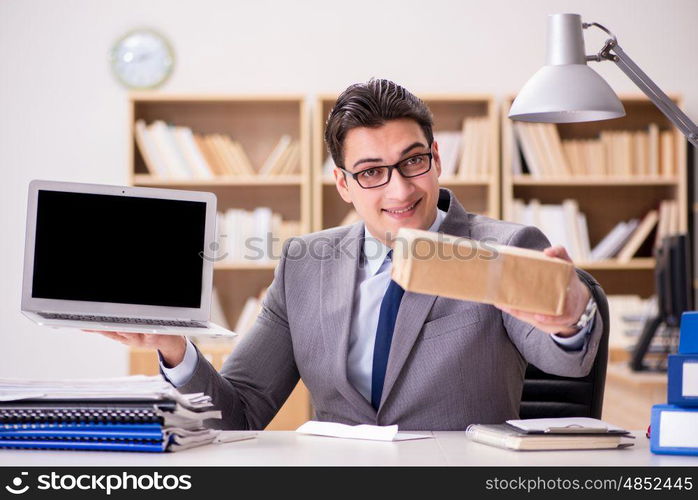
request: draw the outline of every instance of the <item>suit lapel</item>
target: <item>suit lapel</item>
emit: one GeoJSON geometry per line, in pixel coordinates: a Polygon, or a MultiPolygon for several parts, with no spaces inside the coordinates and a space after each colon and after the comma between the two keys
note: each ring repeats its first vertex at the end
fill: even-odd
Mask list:
{"type": "Polygon", "coordinates": [[[376,413],[370,404],[347,379],[347,364],[353,307],[357,275],[361,254],[361,247],[363,232],[363,224],[359,223],[353,226],[342,240],[330,250],[331,255],[325,255],[321,263],[321,283],[322,293],[321,298],[323,314],[321,315],[323,338],[326,345],[326,352],[333,353],[335,358],[332,364],[334,372],[332,379],[340,393],[371,421],[375,419],[376,413]]]}
{"type": "MultiPolygon", "coordinates": [[[[406,292],[403,297],[397,317],[388,362],[379,412],[382,408],[396,382],[428,315],[428,314],[438,296],[406,292]]],[[[440,209],[446,211],[446,215],[438,231],[443,233],[466,237],[470,237],[469,218],[468,214],[449,190],[441,187],[438,205],[440,209]]]]}

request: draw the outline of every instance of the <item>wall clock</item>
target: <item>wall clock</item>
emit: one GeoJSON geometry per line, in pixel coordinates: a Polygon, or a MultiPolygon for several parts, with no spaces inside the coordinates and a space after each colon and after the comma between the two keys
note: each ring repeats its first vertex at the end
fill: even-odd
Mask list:
{"type": "Polygon", "coordinates": [[[114,45],[111,52],[111,65],[115,75],[122,84],[131,89],[151,89],[159,86],[166,81],[171,74],[174,66],[174,55],[171,45],[161,34],[149,29],[139,29],[130,32],[119,39],[114,45]]]}

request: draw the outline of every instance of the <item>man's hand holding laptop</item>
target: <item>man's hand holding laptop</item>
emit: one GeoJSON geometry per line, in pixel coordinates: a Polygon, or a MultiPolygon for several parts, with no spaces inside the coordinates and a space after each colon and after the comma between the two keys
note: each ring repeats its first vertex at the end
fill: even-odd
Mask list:
{"type": "Polygon", "coordinates": [[[167,367],[174,367],[181,363],[184,357],[186,349],[186,336],[153,334],[129,332],[89,330],[83,330],[89,332],[98,333],[108,338],[132,347],[151,349],[157,349],[160,353],[167,367]]]}

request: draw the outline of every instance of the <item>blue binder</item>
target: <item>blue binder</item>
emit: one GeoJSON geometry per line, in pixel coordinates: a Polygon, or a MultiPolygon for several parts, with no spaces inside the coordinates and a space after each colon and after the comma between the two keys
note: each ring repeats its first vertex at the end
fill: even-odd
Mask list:
{"type": "Polygon", "coordinates": [[[163,437],[162,426],[157,423],[135,424],[93,423],[79,422],[50,422],[48,423],[34,423],[0,424],[0,440],[14,438],[37,439],[76,439],[151,440],[161,441],[163,437]]]}
{"type": "Polygon", "coordinates": [[[651,421],[650,450],[656,454],[691,455],[698,455],[698,412],[698,408],[686,408],[673,405],[656,405],[652,406],[651,421]]]}
{"type": "Polygon", "coordinates": [[[160,452],[166,452],[166,443],[162,442],[133,441],[125,440],[118,441],[102,440],[64,440],[7,438],[9,439],[0,438],[0,448],[39,449],[84,450],[121,451],[160,452]]]}
{"type": "Polygon", "coordinates": [[[668,356],[668,383],[667,400],[669,404],[691,407],[698,407],[698,354],[676,354],[668,356]]]}
{"type": "Polygon", "coordinates": [[[698,354],[698,311],[691,311],[689,312],[684,312],[681,317],[680,330],[679,350],[677,351],[681,354],[698,354]]]}

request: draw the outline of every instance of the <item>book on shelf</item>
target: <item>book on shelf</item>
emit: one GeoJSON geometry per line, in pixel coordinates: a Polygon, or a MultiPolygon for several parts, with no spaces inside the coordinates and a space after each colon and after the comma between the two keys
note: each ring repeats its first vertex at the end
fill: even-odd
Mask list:
{"type": "Polygon", "coordinates": [[[654,246],[657,249],[660,245],[665,237],[680,233],[678,201],[674,200],[663,200],[659,206],[659,218],[654,246]]]}
{"type": "Polygon", "coordinates": [[[456,175],[462,144],[460,131],[439,131],[434,133],[434,140],[438,146],[438,150],[441,161],[442,174],[443,178],[451,178],[456,175]]]}
{"type": "Polygon", "coordinates": [[[576,200],[568,199],[559,205],[553,204],[541,204],[539,200],[533,198],[527,205],[523,200],[515,199],[513,203],[512,217],[513,221],[521,224],[538,227],[548,239],[552,245],[561,245],[565,247],[573,261],[592,261],[586,215],[580,211],[576,200]]]}
{"type": "Polygon", "coordinates": [[[201,179],[212,179],[214,175],[203,154],[196,143],[191,129],[184,127],[174,127],[169,131],[173,133],[177,147],[184,157],[187,170],[193,174],[193,177],[201,179]]]}
{"type": "Polygon", "coordinates": [[[649,236],[652,230],[656,227],[658,220],[658,212],[655,210],[650,210],[645,216],[631,236],[618,253],[617,257],[616,257],[619,262],[628,262],[637,252],[642,244],[649,236]]]}
{"type": "Polygon", "coordinates": [[[335,164],[332,156],[328,154],[323,164],[322,171],[324,179],[332,180],[334,179],[333,175],[333,171],[335,168],[335,164]]]}
{"type": "Polygon", "coordinates": [[[643,298],[638,295],[612,295],[607,296],[609,307],[609,347],[630,352],[636,343],[646,321],[656,316],[657,312],[657,300],[655,295],[648,298],[643,298]]]}
{"type": "Polygon", "coordinates": [[[446,180],[455,178],[462,179],[485,178],[490,172],[489,158],[490,136],[490,118],[477,116],[463,118],[461,131],[439,131],[434,133],[434,140],[438,145],[438,150],[441,161],[442,179],[446,180]]]}
{"type": "Polygon", "coordinates": [[[462,131],[461,135],[462,139],[462,150],[458,167],[457,175],[459,179],[478,178],[483,178],[489,175],[490,171],[489,158],[489,153],[491,137],[490,130],[490,120],[486,117],[466,117],[463,121],[462,131]]]}
{"type": "Polygon", "coordinates": [[[657,245],[662,238],[678,232],[678,209],[676,200],[665,200],[661,202],[659,210],[650,210],[640,219],[633,219],[626,221],[620,221],[591,249],[586,215],[580,211],[576,200],[570,199],[563,200],[562,204],[542,204],[536,199],[531,199],[528,204],[519,199],[513,199],[511,220],[520,224],[536,226],[544,233],[552,245],[561,245],[565,247],[573,261],[590,262],[615,258],[622,263],[627,263],[638,254],[645,242],[651,238],[653,230],[657,229],[653,245],[657,245]]]}
{"type": "Polygon", "coordinates": [[[297,173],[300,160],[300,146],[299,141],[292,139],[290,135],[283,135],[276,144],[260,169],[259,175],[281,175],[297,173]]]}
{"type": "MultiPolygon", "coordinates": [[[[197,179],[212,179],[219,176],[253,176],[258,174],[240,142],[224,134],[196,134],[189,127],[168,125],[163,120],[156,120],[147,126],[144,120],[140,119],[134,123],[134,133],[136,144],[147,170],[152,176],[162,179],[188,180],[197,179]]],[[[259,170],[259,175],[286,175],[300,173],[300,143],[289,135],[283,135],[279,140],[259,170]]]]}
{"type": "Polygon", "coordinates": [[[606,234],[592,250],[591,261],[610,259],[614,257],[622,248],[631,235],[639,225],[639,219],[632,219],[628,221],[621,221],[616,224],[609,233],[606,234]]]}
{"type": "Polygon", "coordinates": [[[225,213],[218,212],[217,223],[218,261],[223,262],[252,262],[262,264],[271,262],[280,256],[283,243],[289,238],[301,234],[301,226],[299,221],[284,221],[280,214],[275,213],[268,207],[259,207],[251,211],[240,209],[228,209],[225,213]]]}
{"type": "Polygon", "coordinates": [[[656,123],[649,124],[646,130],[612,130],[602,131],[597,138],[571,139],[561,139],[556,124],[516,122],[513,126],[514,144],[512,170],[513,175],[530,174],[532,178],[560,178],[589,176],[622,178],[626,177],[653,178],[673,178],[676,174],[675,137],[673,131],[661,131],[656,123]],[[521,161],[522,156],[526,166],[521,161]]]}

